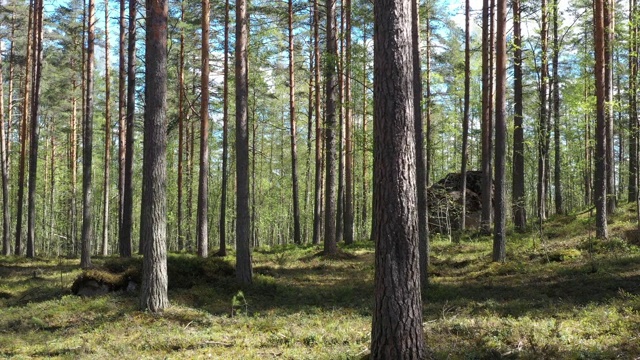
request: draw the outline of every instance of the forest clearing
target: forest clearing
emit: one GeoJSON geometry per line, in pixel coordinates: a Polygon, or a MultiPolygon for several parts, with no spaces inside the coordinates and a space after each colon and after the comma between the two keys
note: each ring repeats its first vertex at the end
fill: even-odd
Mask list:
{"type": "MultiPolygon", "coordinates": [[[[318,246],[285,246],[259,248],[254,250],[255,282],[249,286],[239,286],[233,276],[218,276],[214,270],[219,262],[233,262],[233,257],[200,259],[192,255],[172,253],[169,257],[169,296],[172,305],[161,314],[138,311],[136,293],[118,292],[86,298],[71,295],[71,285],[81,272],[77,260],[51,259],[0,258],[0,356],[22,358],[114,358],[130,359],[153,358],[286,359],[363,359],[369,351],[373,297],[373,243],[367,241],[340,248],[345,255],[333,259],[317,256],[318,246]]],[[[537,230],[522,234],[508,233],[507,263],[491,263],[491,238],[464,234],[456,242],[440,236],[433,240],[430,283],[425,292],[423,309],[426,344],[435,359],[498,359],[503,358],[546,359],[633,359],[640,355],[640,253],[638,238],[624,238],[635,229],[632,207],[623,207],[616,216],[610,241],[594,239],[593,219],[588,214],[554,217],[545,224],[542,241],[537,230]]],[[[131,264],[141,260],[112,258],[95,258],[98,267],[107,262],[131,264]]]]}

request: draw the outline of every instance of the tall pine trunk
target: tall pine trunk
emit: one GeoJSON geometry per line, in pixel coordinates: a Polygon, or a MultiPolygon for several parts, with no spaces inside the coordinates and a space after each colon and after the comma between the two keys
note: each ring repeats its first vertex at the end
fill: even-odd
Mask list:
{"type": "Polygon", "coordinates": [[[497,0],[496,44],[496,56],[495,83],[496,87],[495,122],[495,202],[494,229],[493,254],[493,261],[502,262],[506,261],[506,178],[505,174],[506,152],[506,136],[507,132],[506,123],[506,74],[507,70],[506,31],[507,0],[497,0]]]}
{"type": "Polygon", "coordinates": [[[248,42],[248,16],[246,0],[236,0],[236,54],[235,58],[236,96],[236,182],[237,186],[236,229],[236,277],[240,283],[247,284],[252,283],[252,265],[250,245],[250,231],[251,227],[249,203],[249,147],[248,124],[248,54],[247,50],[248,42]]]}
{"type": "Polygon", "coordinates": [[[353,112],[351,81],[352,70],[351,72],[352,60],[351,48],[352,38],[352,4],[351,0],[345,0],[346,23],[345,46],[345,86],[344,90],[345,100],[345,187],[344,210],[344,238],[345,244],[351,244],[354,240],[354,232],[353,177],[354,170],[353,147],[353,123],[352,114],[353,112]]]}
{"type": "Polygon", "coordinates": [[[221,199],[219,225],[220,239],[220,248],[217,254],[220,256],[226,256],[226,203],[227,199],[228,167],[228,114],[229,102],[228,98],[229,76],[229,10],[229,0],[225,0],[224,45],[223,94],[223,130],[222,163],[222,174],[221,199]]]}
{"type": "Polygon", "coordinates": [[[376,0],[374,8],[375,17],[374,52],[374,207],[375,227],[373,234],[376,246],[375,263],[375,300],[371,336],[371,359],[426,359],[425,337],[423,332],[421,290],[420,281],[416,202],[415,142],[414,81],[415,71],[411,28],[413,1],[401,0],[376,0]]]}
{"type": "Polygon", "coordinates": [[[469,123],[470,111],[470,25],[470,0],[466,0],[465,11],[465,65],[464,88],[464,105],[462,127],[462,148],[461,152],[462,156],[461,163],[461,204],[460,227],[461,230],[465,230],[466,226],[466,209],[467,167],[468,155],[467,151],[468,145],[469,123]]]}
{"type": "MultiPolygon", "coordinates": [[[[127,58],[127,92],[126,125],[126,137],[124,185],[124,194],[122,214],[122,221],[119,233],[119,241],[121,248],[121,256],[129,258],[132,254],[133,196],[133,175],[134,133],[135,99],[135,75],[136,23],[136,10],[137,0],[129,0],[129,7],[128,41],[127,58]]],[[[141,250],[142,244],[140,244],[139,250],[141,250]]]]}
{"type": "Polygon", "coordinates": [[[295,93],[294,55],[293,0],[288,0],[288,22],[289,58],[289,81],[290,133],[290,138],[292,169],[292,193],[293,209],[294,231],[294,244],[301,244],[301,230],[300,221],[299,198],[297,159],[297,152],[296,135],[297,137],[296,122],[295,93]]]}
{"type": "Polygon", "coordinates": [[[197,216],[197,252],[199,257],[208,257],[208,185],[209,163],[209,148],[208,144],[209,130],[209,40],[210,14],[210,5],[209,0],[202,0],[202,20],[201,75],[201,97],[200,120],[200,146],[199,181],[198,203],[197,216]]]}
{"type": "Polygon", "coordinates": [[[526,231],[526,210],[525,177],[524,140],[523,115],[523,81],[522,65],[523,61],[522,52],[521,13],[520,0],[512,0],[513,15],[514,65],[514,119],[513,142],[513,169],[512,174],[513,204],[514,224],[517,230],[521,232],[526,231]]]}
{"type": "Polygon", "coordinates": [[[94,68],[95,24],[94,20],[95,12],[95,5],[94,0],[89,0],[88,4],[87,33],[88,40],[87,45],[86,82],[86,95],[84,116],[83,147],[83,211],[82,234],[81,241],[82,245],[81,260],[81,267],[85,269],[91,267],[91,242],[94,238],[93,219],[93,183],[92,174],[93,140],[93,122],[94,100],[93,83],[94,85],[94,68]]]}
{"type": "Polygon", "coordinates": [[[166,189],[167,181],[167,165],[166,161],[167,133],[166,103],[167,81],[167,31],[168,9],[167,0],[147,0],[146,12],[145,85],[145,105],[143,156],[143,187],[141,207],[141,237],[140,242],[143,246],[143,272],[140,296],[140,309],[159,313],[169,306],[168,295],[168,279],[166,259],[167,195],[166,189]]]}
{"type": "Polygon", "coordinates": [[[105,87],[105,138],[104,161],[103,192],[103,214],[102,249],[102,255],[107,257],[108,253],[109,227],[109,215],[110,187],[111,137],[110,100],[111,93],[110,90],[110,73],[109,50],[109,30],[108,26],[109,20],[109,7],[108,0],[105,0],[105,87]]]}
{"type": "MultiPolygon", "coordinates": [[[[126,156],[126,129],[127,131],[126,122],[127,119],[126,114],[126,78],[125,47],[126,30],[125,21],[125,0],[120,0],[119,31],[119,62],[118,97],[118,112],[119,134],[119,148],[118,152],[119,168],[118,190],[119,192],[118,225],[118,231],[121,231],[123,224],[125,190],[126,156]]],[[[127,246],[127,242],[123,243],[124,238],[119,234],[118,248],[120,256],[130,256],[131,252],[131,245],[127,246]]]]}
{"type": "Polygon", "coordinates": [[[553,75],[553,106],[554,128],[554,190],[555,210],[556,214],[564,214],[564,209],[561,181],[561,161],[560,126],[560,95],[559,62],[560,42],[558,34],[559,21],[558,18],[558,9],[559,5],[558,0],[554,0],[552,12],[553,20],[553,53],[552,57],[553,75]]]}
{"type": "MultiPolygon", "coordinates": [[[[596,134],[605,134],[606,128],[606,91],[605,74],[606,70],[605,49],[606,45],[605,34],[606,31],[604,17],[605,8],[604,0],[594,0],[595,4],[594,18],[595,50],[595,77],[596,99],[596,134]]],[[[606,136],[596,136],[595,173],[595,180],[594,187],[595,193],[596,221],[596,236],[601,239],[608,238],[606,202],[607,189],[606,166],[606,144],[607,140],[606,136]]]]}

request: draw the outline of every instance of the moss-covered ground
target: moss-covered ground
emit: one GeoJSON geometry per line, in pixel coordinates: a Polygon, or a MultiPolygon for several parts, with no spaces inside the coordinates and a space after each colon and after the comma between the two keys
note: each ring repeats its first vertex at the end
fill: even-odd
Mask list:
{"type": "MultiPolygon", "coordinates": [[[[122,291],[84,299],[71,294],[72,283],[82,274],[77,259],[48,259],[0,258],[0,357],[29,358],[89,358],[138,359],[146,358],[291,359],[359,359],[367,357],[373,299],[374,251],[372,242],[364,241],[341,249],[347,256],[331,259],[317,256],[320,248],[311,246],[259,248],[254,251],[254,285],[242,288],[236,284],[225,263],[233,266],[233,255],[226,258],[201,260],[186,254],[171,254],[169,259],[171,308],[159,315],[138,311],[136,294],[122,291]]],[[[541,229],[534,227],[526,234],[508,232],[508,261],[504,264],[491,263],[491,238],[468,233],[433,238],[430,283],[424,295],[424,329],[431,356],[438,359],[637,359],[640,355],[640,238],[631,208],[621,208],[610,226],[611,236],[606,242],[594,239],[593,218],[587,213],[551,218],[541,229]]],[[[113,258],[95,258],[94,263],[99,267],[133,274],[141,259],[123,261],[113,258]]]]}

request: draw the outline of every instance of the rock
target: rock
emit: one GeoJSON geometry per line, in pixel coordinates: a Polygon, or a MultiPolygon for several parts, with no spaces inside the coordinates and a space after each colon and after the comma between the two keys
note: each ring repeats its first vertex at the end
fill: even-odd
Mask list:
{"type": "Polygon", "coordinates": [[[105,284],[102,284],[94,280],[84,281],[79,287],[76,294],[79,296],[90,297],[98,296],[103,295],[109,292],[109,286],[105,284]]]}
{"type": "MultiPolygon", "coordinates": [[[[427,193],[429,210],[429,225],[431,230],[435,232],[447,233],[460,227],[460,222],[462,207],[462,178],[461,173],[449,173],[446,177],[437,182],[427,189],[427,193]]],[[[479,228],[482,209],[482,171],[467,171],[465,207],[466,212],[465,221],[467,228],[479,228]]]]}

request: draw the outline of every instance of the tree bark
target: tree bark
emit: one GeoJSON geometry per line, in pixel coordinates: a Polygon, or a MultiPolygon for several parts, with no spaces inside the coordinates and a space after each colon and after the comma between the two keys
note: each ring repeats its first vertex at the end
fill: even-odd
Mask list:
{"type": "Polygon", "coordinates": [[[228,80],[229,72],[228,66],[229,60],[228,52],[229,54],[229,0],[225,0],[224,44],[223,95],[223,129],[222,162],[222,180],[220,216],[219,221],[220,241],[220,248],[217,254],[220,256],[226,256],[226,209],[227,193],[228,173],[227,169],[228,165],[228,104],[228,90],[229,84],[228,80]]]}
{"type": "MultiPolygon", "coordinates": [[[[125,49],[126,28],[125,23],[125,0],[120,0],[119,31],[119,77],[118,90],[119,96],[118,100],[119,144],[119,151],[118,155],[119,163],[119,177],[118,181],[119,199],[118,222],[118,231],[122,229],[123,224],[125,184],[126,155],[126,119],[127,121],[126,112],[126,76],[125,49]]],[[[127,249],[127,244],[122,242],[123,238],[119,233],[118,251],[120,256],[130,256],[131,251],[130,243],[127,249]]]]}
{"type": "Polygon", "coordinates": [[[538,215],[540,222],[546,220],[547,210],[547,191],[546,180],[549,169],[547,167],[549,151],[549,123],[547,107],[548,87],[548,59],[547,55],[548,47],[547,43],[548,33],[548,26],[547,15],[548,9],[547,4],[547,0],[541,0],[541,56],[540,75],[539,98],[540,103],[539,122],[538,157],[538,172],[537,187],[538,215]]]}
{"type": "Polygon", "coordinates": [[[167,196],[166,192],[167,172],[166,157],[167,135],[166,107],[167,75],[167,29],[168,9],[167,0],[147,0],[146,12],[145,89],[145,107],[143,157],[143,187],[141,209],[141,241],[144,251],[142,284],[140,295],[140,309],[159,313],[169,306],[166,255],[167,196]]]}
{"type": "Polygon", "coordinates": [[[322,133],[320,123],[320,66],[319,35],[319,11],[318,0],[314,0],[314,20],[314,49],[315,67],[314,75],[315,93],[314,108],[316,116],[316,125],[315,170],[315,187],[314,192],[315,196],[314,207],[313,240],[313,244],[319,244],[321,240],[322,224],[322,164],[323,160],[322,147],[322,133]]]}
{"type": "Polygon", "coordinates": [[[29,116],[31,85],[31,53],[33,44],[31,38],[33,23],[33,12],[34,0],[30,0],[26,50],[24,78],[22,112],[20,138],[21,146],[19,170],[18,190],[17,201],[16,226],[16,230],[15,235],[16,239],[15,250],[14,254],[18,256],[22,255],[22,230],[23,212],[24,192],[25,174],[26,152],[28,142],[27,131],[27,120],[29,116]]]}
{"type": "Polygon", "coordinates": [[[470,1],[466,0],[465,5],[465,65],[464,88],[464,104],[462,128],[462,148],[461,152],[462,156],[461,163],[461,208],[460,229],[465,231],[466,225],[466,208],[467,166],[468,156],[467,152],[468,144],[470,108],[470,26],[470,1]]]}
{"type": "Polygon", "coordinates": [[[210,5],[209,0],[202,0],[202,21],[201,76],[201,81],[200,136],[200,149],[199,184],[197,218],[197,251],[199,257],[208,257],[208,185],[209,163],[209,148],[208,144],[209,130],[209,49],[210,5]]]}
{"type": "Polygon", "coordinates": [[[493,261],[502,262],[506,261],[506,178],[505,174],[506,152],[506,70],[506,22],[507,8],[506,4],[507,0],[497,0],[496,44],[496,103],[495,124],[496,128],[495,151],[495,203],[493,257],[493,261]]]}
{"type": "Polygon", "coordinates": [[[490,30],[490,9],[489,0],[483,0],[482,26],[482,113],[482,135],[482,169],[483,173],[482,180],[482,194],[481,231],[490,235],[492,206],[492,194],[493,190],[491,165],[492,141],[492,128],[493,130],[491,105],[492,101],[491,90],[491,78],[490,74],[492,66],[490,59],[491,45],[493,36],[490,30]]]}
{"type": "Polygon", "coordinates": [[[236,0],[236,47],[235,66],[236,88],[236,177],[237,191],[236,224],[236,276],[238,281],[243,284],[248,284],[252,282],[252,263],[250,245],[250,232],[251,228],[249,206],[249,157],[248,114],[248,55],[247,51],[248,39],[248,17],[246,0],[236,0]]]}
{"type": "MultiPolygon", "coordinates": [[[[345,86],[344,90],[345,100],[345,187],[344,210],[344,238],[345,244],[352,244],[354,241],[354,235],[353,176],[354,170],[353,147],[353,121],[352,117],[353,109],[351,89],[351,76],[352,56],[351,52],[352,36],[352,4],[351,0],[345,0],[346,23],[345,46],[345,86]]],[[[362,95],[366,96],[366,92],[362,95]]]]}
{"type": "Polygon", "coordinates": [[[294,231],[294,244],[302,244],[301,235],[299,201],[299,197],[297,161],[297,149],[296,138],[297,134],[296,125],[295,90],[294,57],[293,10],[293,0],[288,0],[288,28],[289,32],[288,36],[289,44],[289,90],[290,120],[290,138],[292,169],[292,193],[293,209],[294,231]]]}
{"type": "Polygon", "coordinates": [[[554,26],[553,33],[553,57],[552,61],[553,71],[553,105],[554,127],[554,190],[555,210],[556,214],[564,214],[563,195],[562,197],[561,164],[560,123],[560,93],[559,64],[560,40],[558,34],[559,23],[558,14],[558,10],[559,4],[558,0],[554,0],[552,13],[554,26]]]}
{"type": "Polygon", "coordinates": [[[134,133],[135,99],[135,60],[136,32],[136,8],[137,0],[130,0],[129,5],[129,21],[127,61],[127,98],[126,121],[126,136],[124,194],[122,221],[121,227],[119,233],[119,241],[121,248],[121,256],[129,258],[132,254],[132,238],[133,206],[133,175],[134,133]]]}
{"type": "Polygon", "coordinates": [[[94,237],[93,220],[93,189],[92,168],[93,146],[93,127],[94,93],[93,89],[94,83],[94,68],[95,24],[94,20],[95,12],[95,4],[94,0],[89,0],[88,4],[87,33],[88,40],[87,45],[86,84],[86,95],[84,116],[83,147],[83,213],[82,236],[81,241],[82,245],[81,260],[81,267],[85,269],[91,267],[91,242],[94,237]]]}
{"type": "Polygon", "coordinates": [[[628,187],[628,202],[635,202],[638,197],[638,125],[637,90],[638,61],[637,46],[638,28],[636,20],[637,10],[637,5],[636,0],[629,0],[629,36],[628,47],[629,59],[628,63],[629,69],[629,121],[628,125],[629,139],[629,164],[628,187]]]}
{"type": "Polygon", "coordinates": [[[105,0],[105,82],[105,139],[104,162],[103,191],[103,214],[102,249],[102,255],[107,257],[108,253],[109,227],[109,215],[110,187],[111,137],[110,100],[111,93],[110,90],[110,73],[109,50],[109,29],[108,25],[109,21],[109,0],[105,0]]]}
{"type": "Polygon", "coordinates": [[[426,357],[422,320],[422,309],[417,228],[415,155],[414,73],[411,32],[412,6],[411,1],[395,0],[376,0],[374,8],[375,19],[374,50],[374,189],[375,223],[374,238],[376,246],[375,265],[375,300],[372,329],[371,359],[422,359],[426,357]]]}
{"type": "MultiPolygon", "coordinates": [[[[604,12],[605,0],[594,0],[595,4],[594,18],[595,50],[595,76],[596,98],[596,134],[605,134],[606,128],[606,93],[605,73],[606,71],[605,58],[606,50],[604,12]]],[[[596,236],[601,239],[608,238],[607,223],[606,199],[607,191],[606,164],[606,136],[596,136],[595,173],[595,181],[594,185],[595,195],[596,219],[596,236]]]]}
{"type": "MultiPolygon", "coordinates": [[[[183,187],[184,179],[184,155],[185,139],[184,135],[185,127],[185,83],[184,79],[185,61],[185,44],[184,27],[180,27],[180,34],[179,62],[178,69],[178,129],[179,135],[178,153],[177,198],[178,203],[177,214],[177,235],[178,251],[183,251],[185,247],[183,229],[183,212],[184,192],[183,187]]],[[[181,0],[180,5],[181,9],[180,22],[185,23],[185,1],[181,0]]]]}
{"type": "Polygon", "coordinates": [[[606,0],[604,9],[605,37],[605,69],[606,123],[605,133],[607,138],[606,143],[606,167],[607,189],[607,214],[611,215],[615,212],[616,206],[615,177],[614,134],[614,120],[613,73],[614,64],[613,60],[614,48],[615,26],[614,4],[613,0],[606,0]]]}
{"type": "MultiPolygon", "coordinates": [[[[2,179],[3,223],[3,230],[2,239],[3,247],[2,254],[8,257],[11,253],[11,247],[9,230],[10,224],[9,204],[10,198],[8,187],[8,172],[7,161],[8,157],[7,150],[7,142],[6,144],[7,135],[5,132],[4,95],[3,65],[2,58],[0,55],[0,167],[2,179]]],[[[11,93],[9,93],[9,109],[11,106],[11,93]]],[[[10,117],[8,121],[12,121],[10,117]]]]}
{"type": "Polygon", "coordinates": [[[325,206],[324,251],[325,255],[333,255],[337,253],[336,230],[337,195],[336,186],[336,171],[337,149],[336,129],[337,125],[336,119],[337,111],[337,93],[338,87],[337,70],[338,56],[336,26],[336,0],[326,0],[326,61],[324,65],[325,81],[325,95],[326,99],[325,126],[326,171],[325,188],[325,206]]]}
{"type": "Polygon", "coordinates": [[[526,204],[525,181],[524,139],[523,118],[523,82],[522,65],[523,61],[522,54],[521,13],[520,0],[513,0],[512,4],[514,16],[513,15],[514,67],[514,117],[513,146],[513,168],[512,175],[514,223],[517,230],[523,233],[526,229],[526,204]]]}

